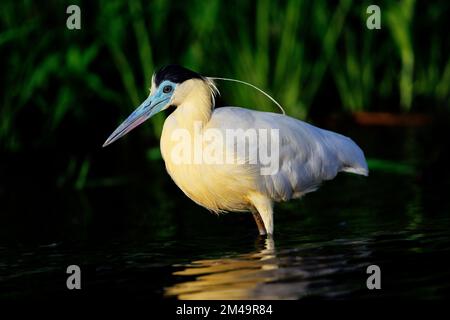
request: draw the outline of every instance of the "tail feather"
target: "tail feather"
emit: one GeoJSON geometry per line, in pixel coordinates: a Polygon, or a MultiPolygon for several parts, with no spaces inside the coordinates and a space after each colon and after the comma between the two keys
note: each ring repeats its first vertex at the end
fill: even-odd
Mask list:
{"type": "Polygon", "coordinates": [[[368,176],[368,169],[360,167],[354,168],[356,167],[344,167],[340,170],[343,172],[353,173],[356,174],[366,176],[368,176]]]}
{"type": "Polygon", "coordinates": [[[359,146],[351,139],[341,135],[342,139],[339,139],[336,145],[336,149],[340,160],[341,160],[342,164],[340,171],[352,173],[367,176],[369,172],[367,163],[363,152],[359,146]]]}

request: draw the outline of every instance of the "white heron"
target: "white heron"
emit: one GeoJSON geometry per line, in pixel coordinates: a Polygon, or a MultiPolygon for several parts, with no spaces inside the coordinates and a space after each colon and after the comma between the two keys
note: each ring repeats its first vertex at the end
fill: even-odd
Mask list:
{"type": "Polygon", "coordinates": [[[238,107],[228,107],[214,108],[214,97],[218,91],[212,79],[177,65],[170,65],[162,68],[153,75],[150,95],[110,136],[103,145],[105,146],[115,141],[157,113],[171,106],[175,106],[175,110],[165,119],[160,144],[160,148],[168,173],[181,190],[193,201],[213,212],[251,212],[261,235],[272,235],[274,230],[273,213],[274,202],[286,201],[316,190],[322,181],[332,179],[341,171],[368,176],[368,168],[363,152],[351,139],[340,134],[322,129],[283,114],[257,111],[238,107]],[[235,139],[221,144],[219,149],[234,161],[228,162],[181,161],[174,156],[181,147],[194,152],[194,157],[209,151],[213,139],[203,139],[199,142],[194,139],[180,139],[180,131],[194,137],[208,130],[226,135],[230,130],[245,132],[235,139]],[[246,152],[258,152],[270,146],[276,147],[276,153],[277,169],[269,174],[262,174],[263,160],[252,161],[246,152]],[[247,131],[261,129],[278,133],[265,139],[260,139],[258,144],[252,143],[247,131]],[[243,152],[236,146],[244,140],[246,148],[243,152]]]}

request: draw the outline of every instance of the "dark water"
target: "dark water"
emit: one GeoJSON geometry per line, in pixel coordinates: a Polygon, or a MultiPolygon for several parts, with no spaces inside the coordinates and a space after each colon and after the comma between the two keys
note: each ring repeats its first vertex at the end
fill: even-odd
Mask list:
{"type": "MultiPolygon", "coordinates": [[[[342,174],[302,200],[277,205],[275,215],[275,239],[258,238],[251,214],[229,214],[217,217],[194,204],[184,196],[168,178],[160,161],[146,162],[123,161],[104,170],[117,170],[120,165],[125,178],[105,188],[94,182],[83,191],[43,183],[35,163],[45,163],[38,155],[34,157],[27,175],[14,170],[21,162],[11,157],[3,165],[4,183],[0,190],[0,298],[5,299],[69,297],[75,295],[93,298],[130,296],[138,298],[189,299],[288,299],[311,298],[343,299],[402,298],[441,298],[450,296],[450,231],[448,155],[448,143],[438,129],[366,128],[349,132],[364,148],[368,158],[387,159],[390,164],[375,164],[368,178],[342,174]],[[66,267],[72,264],[80,265],[82,272],[82,290],[75,293],[66,289],[66,267]],[[381,290],[368,290],[366,286],[366,268],[373,263],[381,268],[381,290]]],[[[109,155],[100,155],[93,164],[94,169],[106,165],[109,155]]]]}

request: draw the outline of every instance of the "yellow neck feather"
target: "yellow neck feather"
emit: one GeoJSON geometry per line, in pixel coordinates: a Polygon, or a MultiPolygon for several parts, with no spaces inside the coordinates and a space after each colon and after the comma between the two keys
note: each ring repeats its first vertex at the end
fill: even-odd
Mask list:
{"type": "Polygon", "coordinates": [[[188,84],[188,87],[184,88],[178,88],[187,91],[183,99],[173,113],[173,115],[179,127],[190,129],[195,123],[199,121],[204,125],[210,120],[213,110],[212,92],[209,85],[203,81],[199,80],[195,80],[188,84]]]}

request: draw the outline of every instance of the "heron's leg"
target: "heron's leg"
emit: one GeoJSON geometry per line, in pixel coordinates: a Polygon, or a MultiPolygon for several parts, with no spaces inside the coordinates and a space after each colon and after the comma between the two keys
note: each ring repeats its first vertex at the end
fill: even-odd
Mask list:
{"type": "Polygon", "coordinates": [[[265,235],[267,234],[266,229],[264,225],[264,223],[259,213],[256,208],[252,207],[251,210],[252,214],[254,218],[258,228],[259,234],[264,236],[265,235]]]}
{"type": "MultiPolygon", "coordinates": [[[[252,205],[257,211],[259,220],[262,220],[262,224],[265,230],[265,234],[272,235],[274,230],[273,219],[273,201],[266,195],[259,193],[254,193],[249,195],[249,199],[252,205]]],[[[255,219],[258,225],[258,221],[255,217],[255,219]]]]}

